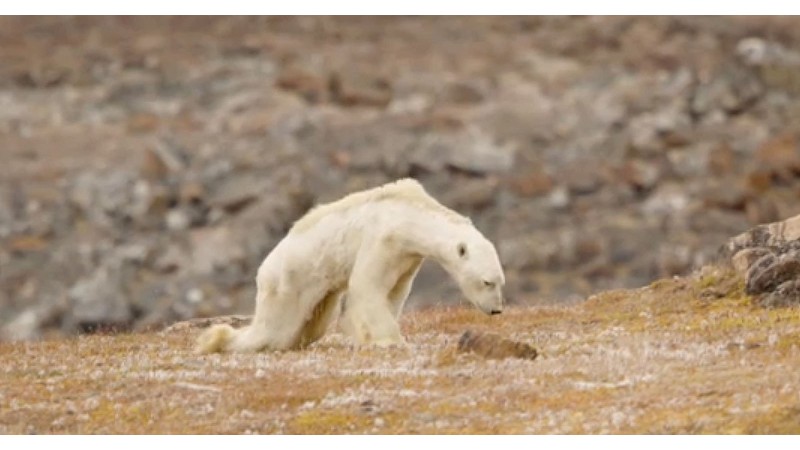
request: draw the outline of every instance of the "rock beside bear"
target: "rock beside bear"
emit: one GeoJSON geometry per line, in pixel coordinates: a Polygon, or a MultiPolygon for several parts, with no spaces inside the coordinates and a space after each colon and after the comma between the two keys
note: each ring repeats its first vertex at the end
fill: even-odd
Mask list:
{"type": "Polygon", "coordinates": [[[731,239],[722,249],[723,253],[730,257],[731,265],[745,278],[745,292],[755,297],[756,304],[766,307],[775,307],[800,305],[800,214],[787,220],[758,226],[731,239]]]}

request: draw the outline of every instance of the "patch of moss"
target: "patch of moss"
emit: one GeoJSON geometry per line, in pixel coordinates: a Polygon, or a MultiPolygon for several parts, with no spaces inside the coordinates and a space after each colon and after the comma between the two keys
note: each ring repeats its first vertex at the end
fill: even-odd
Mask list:
{"type": "Polygon", "coordinates": [[[313,434],[338,434],[351,433],[355,430],[367,428],[372,421],[371,417],[361,414],[338,410],[313,409],[298,413],[290,423],[290,430],[292,433],[313,434]]]}

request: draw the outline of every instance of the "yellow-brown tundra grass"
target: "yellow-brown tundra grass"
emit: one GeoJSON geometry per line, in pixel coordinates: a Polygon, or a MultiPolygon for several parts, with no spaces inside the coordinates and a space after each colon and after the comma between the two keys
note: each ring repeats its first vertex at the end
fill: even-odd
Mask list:
{"type": "Polygon", "coordinates": [[[7,433],[800,433],[800,309],[761,309],[743,291],[741,280],[725,269],[707,268],[688,278],[661,280],[641,289],[604,292],[577,306],[536,306],[511,308],[501,316],[489,317],[469,308],[438,308],[409,312],[401,320],[408,348],[358,348],[335,331],[306,351],[197,356],[191,352],[198,329],[184,329],[171,332],[94,336],[36,343],[0,343],[0,432],[7,433]],[[540,353],[536,360],[513,359],[489,360],[475,354],[456,351],[457,340],[466,329],[493,333],[534,346],[540,353]]]}

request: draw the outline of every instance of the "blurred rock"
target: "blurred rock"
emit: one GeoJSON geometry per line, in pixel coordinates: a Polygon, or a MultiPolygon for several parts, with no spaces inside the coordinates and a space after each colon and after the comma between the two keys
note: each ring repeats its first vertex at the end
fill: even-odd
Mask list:
{"type": "Polygon", "coordinates": [[[344,106],[361,106],[384,107],[388,106],[392,99],[392,90],[389,81],[381,77],[372,77],[364,74],[352,72],[336,72],[331,74],[328,83],[331,99],[335,102],[344,106]]]}
{"type": "Polygon", "coordinates": [[[704,186],[702,195],[704,206],[712,208],[719,208],[735,210],[743,210],[748,200],[746,191],[742,185],[738,183],[738,180],[729,178],[711,181],[704,186]]]}
{"type": "Polygon", "coordinates": [[[617,176],[624,182],[639,190],[651,190],[658,182],[662,175],[662,170],[657,164],[639,159],[631,159],[624,164],[618,171],[617,176]]]}
{"type": "Polygon", "coordinates": [[[628,127],[629,139],[629,145],[637,152],[644,155],[650,155],[658,153],[669,147],[685,144],[689,142],[689,135],[691,131],[691,121],[688,114],[680,104],[675,104],[654,113],[645,113],[631,119],[628,127]]]}
{"type": "Polygon", "coordinates": [[[789,180],[795,176],[800,174],[800,142],[795,134],[791,133],[787,133],[769,140],[759,147],[756,153],[756,161],[765,169],[769,171],[775,176],[784,180],[789,180]]]}
{"type": "Polygon", "coordinates": [[[441,198],[442,203],[458,210],[477,210],[492,206],[495,200],[498,187],[498,180],[491,178],[486,179],[464,180],[458,181],[459,189],[450,192],[441,198]]]}
{"type": "Polygon", "coordinates": [[[555,210],[563,210],[567,209],[570,204],[571,197],[570,196],[569,189],[565,186],[559,186],[550,192],[550,193],[547,197],[548,204],[555,210]]]}
{"type": "Polygon", "coordinates": [[[528,174],[520,175],[510,179],[509,183],[512,190],[519,195],[525,197],[534,197],[546,194],[554,187],[554,180],[549,174],[544,171],[534,171],[528,174]]]}
{"type": "Polygon", "coordinates": [[[716,111],[723,111],[727,113],[733,113],[738,112],[750,105],[763,93],[763,88],[757,78],[752,72],[742,69],[737,66],[724,67],[721,73],[706,82],[699,83],[695,91],[691,104],[692,112],[696,114],[706,114],[716,111]]]}
{"type": "Polygon", "coordinates": [[[219,208],[229,213],[235,213],[241,210],[262,196],[269,195],[268,189],[272,182],[267,178],[253,174],[243,175],[223,179],[207,202],[213,207],[219,208]]]}
{"type": "Polygon", "coordinates": [[[171,209],[167,214],[165,219],[167,228],[172,231],[182,231],[188,229],[191,225],[192,221],[189,215],[186,210],[180,209],[171,209]]]}
{"type": "Polygon", "coordinates": [[[120,259],[112,260],[101,266],[90,275],[80,280],[71,287],[68,294],[71,304],[71,308],[65,321],[69,325],[83,331],[92,331],[109,327],[128,328],[134,317],[124,288],[131,280],[126,279],[127,271],[125,266],[127,263],[120,259]]]}
{"type": "Polygon", "coordinates": [[[728,175],[734,172],[736,160],[735,155],[729,145],[725,144],[721,144],[713,148],[709,153],[707,162],[710,173],[714,175],[721,176],[728,175]]]}
{"type": "Polygon", "coordinates": [[[477,129],[471,129],[461,133],[433,136],[422,140],[412,156],[411,163],[423,168],[429,172],[436,172],[448,168],[456,169],[464,172],[478,174],[501,173],[509,171],[514,164],[516,149],[514,145],[510,143],[500,144],[484,132],[477,129]]]}
{"type": "Polygon", "coordinates": [[[641,206],[642,213],[649,217],[656,218],[674,217],[684,212],[688,207],[690,203],[690,199],[684,189],[677,185],[673,184],[663,184],[649,196],[641,206]]]}
{"type": "Polygon", "coordinates": [[[560,172],[560,181],[564,184],[571,194],[578,195],[585,195],[593,193],[600,189],[604,183],[605,179],[601,163],[593,160],[574,161],[562,168],[560,172]]]}
{"type": "Polygon", "coordinates": [[[459,81],[455,81],[446,86],[440,98],[440,101],[462,105],[476,104],[482,102],[486,97],[486,88],[474,82],[459,81]]]}
{"type": "Polygon", "coordinates": [[[161,165],[166,171],[171,173],[178,172],[186,168],[188,164],[188,157],[185,151],[172,138],[161,138],[156,141],[154,146],[147,152],[152,156],[148,157],[158,161],[154,164],[161,165]]]}
{"type": "Polygon", "coordinates": [[[758,37],[749,37],[737,42],[736,53],[744,64],[755,68],[766,86],[772,88],[779,89],[796,94],[800,94],[800,76],[797,69],[800,68],[800,51],[788,48],[777,42],[768,41],[758,37]]]}
{"type": "Polygon", "coordinates": [[[311,70],[295,65],[284,68],[279,75],[276,81],[277,87],[294,92],[310,103],[318,103],[327,99],[327,91],[328,87],[324,77],[314,73],[311,70]]]}
{"type": "Polygon", "coordinates": [[[227,226],[207,229],[199,229],[191,232],[190,237],[191,254],[190,258],[192,271],[198,274],[210,274],[217,270],[241,265],[246,254],[240,246],[240,237],[234,235],[227,226]]]}
{"type": "Polygon", "coordinates": [[[758,37],[748,37],[738,42],[736,46],[736,52],[745,64],[753,66],[761,66],[769,64],[779,64],[796,66],[800,66],[800,52],[791,50],[776,42],[770,42],[758,37]]]}

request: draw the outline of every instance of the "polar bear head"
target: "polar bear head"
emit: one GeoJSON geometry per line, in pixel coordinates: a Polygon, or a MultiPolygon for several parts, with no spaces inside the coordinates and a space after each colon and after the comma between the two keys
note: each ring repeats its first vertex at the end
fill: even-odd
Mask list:
{"type": "Polygon", "coordinates": [[[486,314],[498,314],[502,312],[503,306],[503,298],[502,289],[505,283],[505,277],[494,245],[479,232],[473,228],[464,234],[460,233],[452,247],[445,268],[457,282],[462,292],[468,300],[486,314]]]}

